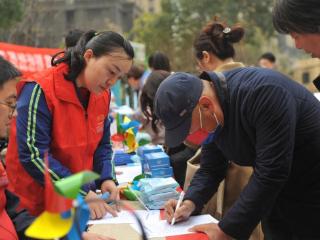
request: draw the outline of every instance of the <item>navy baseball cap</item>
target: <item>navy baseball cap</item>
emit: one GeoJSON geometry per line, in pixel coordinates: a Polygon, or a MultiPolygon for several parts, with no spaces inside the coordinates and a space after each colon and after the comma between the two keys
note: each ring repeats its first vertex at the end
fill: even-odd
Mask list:
{"type": "Polygon", "coordinates": [[[180,72],[178,72],[171,75],[161,83],[155,95],[154,106],[156,116],[161,120],[165,127],[165,143],[170,147],[178,146],[182,142],[183,142],[188,135],[190,130],[192,119],[192,113],[200,98],[203,90],[203,83],[199,78],[191,74],[180,72]]]}

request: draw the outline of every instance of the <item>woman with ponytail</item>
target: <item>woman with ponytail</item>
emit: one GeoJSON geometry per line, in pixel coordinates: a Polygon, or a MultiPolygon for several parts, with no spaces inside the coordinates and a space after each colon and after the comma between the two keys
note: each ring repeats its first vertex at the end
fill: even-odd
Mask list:
{"type": "MultiPolygon", "coordinates": [[[[13,124],[7,156],[7,169],[12,191],[20,197],[21,207],[26,208],[34,215],[40,214],[44,209],[44,155],[47,151],[49,158],[49,171],[53,182],[78,172],[91,169],[100,175],[99,179],[82,187],[80,193],[87,199],[98,198],[94,191],[101,188],[102,193],[110,192],[110,201],[119,199],[113,165],[111,160],[112,152],[110,141],[110,121],[108,117],[110,98],[110,87],[124,74],[130,69],[134,55],[133,49],[129,42],[117,33],[110,31],[98,33],[92,30],[83,34],[75,46],[53,57],[52,61],[53,67],[35,75],[30,79],[21,81],[17,87],[18,95],[17,111],[18,115],[13,124]]],[[[101,201],[92,201],[89,205],[92,219],[101,218],[108,212],[116,216],[116,210],[101,201]]]]}
{"type": "Polygon", "coordinates": [[[244,34],[244,30],[241,26],[237,26],[229,27],[225,24],[217,21],[213,21],[208,24],[201,32],[194,42],[194,46],[195,54],[198,64],[198,68],[202,71],[223,71],[239,67],[245,66],[241,63],[234,62],[235,50],[233,45],[238,42],[243,38],[244,34]]]}

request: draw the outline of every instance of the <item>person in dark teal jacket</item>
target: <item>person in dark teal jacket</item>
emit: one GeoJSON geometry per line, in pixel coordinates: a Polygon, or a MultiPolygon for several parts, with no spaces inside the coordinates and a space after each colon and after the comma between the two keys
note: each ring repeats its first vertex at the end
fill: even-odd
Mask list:
{"type": "Polygon", "coordinates": [[[175,73],[162,82],[156,94],[154,105],[156,115],[162,122],[166,129],[165,136],[166,144],[173,147],[179,144],[185,139],[199,138],[203,142],[200,168],[195,175],[180,207],[174,212],[177,201],[171,200],[166,205],[166,213],[169,223],[175,215],[176,221],[187,219],[191,214],[199,212],[205,204],[217,190],[219,183],[224,179],[229,159],[241,166],[252,166],[254,171],[247,185],[243,190],[238,199],[218,224],[209,224],[196,227],[192,230],[207,232],[210,239],[220,240],[225,239],[248,239],[252,231],[262,219],[266,239],[320,239],[319,225],[320,205],[319,201],[320,197],[320,102],[305,88],[281,73],[267,69],[248,67],[240,67],[224,72],[204,72],[198,77],[185,73],[175,73]]]}

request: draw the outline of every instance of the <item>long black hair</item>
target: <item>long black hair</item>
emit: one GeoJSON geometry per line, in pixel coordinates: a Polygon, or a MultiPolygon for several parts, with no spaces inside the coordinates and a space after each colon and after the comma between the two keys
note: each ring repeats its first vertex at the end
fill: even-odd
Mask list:
{"type": "Polygon", "coordinates": [[[157,90],[162,81],[166,79],[170,74],[171,73],[163,70],[156,70],[152,72],[151,72],[149,76],[146,81],[145,85],[143,87],[142,92],[140,96],[140,104],[142,113],[143,113],[147,120],[147,125],[151,120],[151,126],[153,131],[157,134],[158,133],[157,122],[158,124],[158,119],[154,112],[154,98],[157,90]]]}
{"type": "Polygon", "coordinates": [[[75,81],[75,80],[83,69],[85,67],[84,54],[87,49],[91,49],[95,57],[99,57],[105,55],[107,55],[120,49],[122,49],[127,55],[129,59],[134,59],[134,52],[133,48],[128,40],[124,39],[121,35],[115,32],[111,31],[100,32],[98,33],[94,30],[89,30],[83,34],[75,46],[67,49],[66,51],[55,54],[52,58],[51,64],[55,66],[61,63],[66,63],[69,67],[69,71],[65,78],[70,81],[75,81]]]}
{"type": "Polygon", "coordinates": [[[320,4],[319,0],[276,0],[273,10],[273,24],[275,28],[278,32],[287,34],[292,32],[299,33],[320,33],[320,4]]]}

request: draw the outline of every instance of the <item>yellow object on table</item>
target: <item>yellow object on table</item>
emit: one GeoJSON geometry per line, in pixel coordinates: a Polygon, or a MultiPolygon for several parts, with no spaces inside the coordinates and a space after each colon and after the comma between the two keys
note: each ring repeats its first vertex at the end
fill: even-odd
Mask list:
{"type": "Polygon", "coordinates": [[[73,217],[71,216],[67,218],[66,219],[61,217],[61,214],[57,213],[52,213],[45,211],[33,222],[33,224],[26,230],[26,234],[28,237],[44,239],[52,239],[59,238],[64,236],[70,231],[73,221],[73,217]]]}

